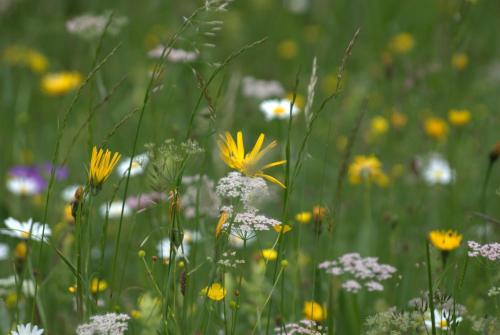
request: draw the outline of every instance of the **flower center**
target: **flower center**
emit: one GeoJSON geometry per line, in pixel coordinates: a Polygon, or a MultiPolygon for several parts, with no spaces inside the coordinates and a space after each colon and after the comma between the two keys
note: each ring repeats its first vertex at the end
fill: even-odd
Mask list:
{"type": "Polygon", "coordinates": [[[286,112],[285,108],[281,107],[283,106],[278,106],[273,109],[273,114],[277,116],[279,116],[285,113],[286,112]]]}
{"type": "Polygon", "coordinates": [[[132,170],[133,169],[136,169],[140,167],[140,165],[137,161],[133,161],[131,165],[132,170]]]}
{"type": "Polygon", "coordinates": [[[26,239],[28,239],[30,235],[29,232],[25,231],[22,231],[21,234],[22,237],[26,239]]]}

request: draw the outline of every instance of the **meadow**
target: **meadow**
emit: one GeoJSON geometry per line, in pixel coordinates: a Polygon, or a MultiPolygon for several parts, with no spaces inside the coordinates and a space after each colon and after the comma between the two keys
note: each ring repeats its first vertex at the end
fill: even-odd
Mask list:
{"type": "Polygon", "coordinates": [[[500,125],[498,94],[500,71],[499,2],[491,0],[338,0],[282,0],[128,1],[0,0],[0,177],[0,333],[9,335],[300,334],[313,335],[500,334],[500,125]]]}

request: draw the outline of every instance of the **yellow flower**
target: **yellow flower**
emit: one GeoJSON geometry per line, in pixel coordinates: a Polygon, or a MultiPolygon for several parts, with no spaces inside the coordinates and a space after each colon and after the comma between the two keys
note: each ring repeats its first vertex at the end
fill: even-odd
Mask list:
{"type": "Polygon", "coordinates": [[[445,138],[448,132],[448,126],[446,122],[442,119],[437,117],[428,117],[424,122],[424,129],[426,134],[431,137],[437,140],[440,140],[445,138]]]}
{"type": "Polygon", "coordinates": [[[414,38],[411,34],[406,32],[403,32],[396,35],[390,40],[389,45],[389,49],[393,52],[399,54],[405,54],[409,52],[414,48],[415,42],[414,38]]]}
{"type": "Polygon", "coordinates": [[[64,208],[64,221],[68,223],[74,223],[73,211],[73,207],[72,204],[66,204],[64,208]]]}
{"type": "Polygon", "coordinates": [[[359,156],[354,157],[354,160],[349,167],[348,172],[349,179],[352,184],[359,184],[365,181],[374,182],[378,185],[382,187],[387,186],[389,180],[387,176],[381,169],[382,165],[378,158],[373,155],[369,156],[357,155],[359,156]]]}
{"type": "Polygon", "coordinates": [[[81,84],[82,80],[81,75],[77,72],[61,72],[57,73],[51,73],[44,76],[41,81],[41,85],[42,91],[48,95],[56,96],[65,94],[77,88],[81,84]]]}
{"type": "Polygon", "coordinates": [[[26,258],[27,250],[28,252],[27,244],[24,242],[19,242],[16,246],[14,252],[15,258],[20,260],[24,260],[26,258]]]}
{"type": "Polygon", "coordinates": [[[385,134],[389,128],[389,124],[386,118],[385,118],[381,116],[376,116],[371,119],[370,127],[371,129],[371,134],[376,135],[374,136],[385,134]]]}
{"type": "Polygon", "coordinates": [[[295,220],[303,224],[306,224],[310,222],[312,218],[312,213],[307,211],[303,211],[295,215],[295,220]]]}
{"type": "Polygon", "coordinates": [[[458,52],[460,53],[455,53],[452,55],[451,62],[452,67],[458,71],[462,71],[465,70],[468,65],[469,61],[467,54],[466,54],[462,52],[458,52]]]}
{"type": "Polygon", "coordinates": [[[201,291],[203,295],[205,295],[210,299],[214,301],[218,301],[223,300],[226,294],[226,289],[219,283],[213,283],[210,287],[206,287],[201,291]]]}
{"type": "Polygon", "coordinates": [[[37,73],[41,73],[45,72],[48,66],[48,61],[46,57],[42,54],[36,50],[22,46],[15,45],[6,48],[3,54],[3,57],[6,62],[13,65],[26,66],[30,68],[33,72],[37,73]]]}
{"type": "Polygon", "coordinates": [[[406,124],[407,123],[407,119],[406,115],[400,112],[396,111],[394,111],[391,115],[391,123],[394,128],[399,129],[403,128],[406,124]]]}
{"type": "Polygon", "coordinates": [[[448,118],[450,123],[454,125],[459,127],[464,125],[470,122],[471,116],[471,114],[469,110],[465,109],[457,110],[459,109],[450,109],[448,112],[448,118]]]}
{"type": "Polygon", "coordinates": [[[112,171],[115,166],[121,157],[121,153],[114,153],[111,159],[111,151],[107,150],[105,151],[102,149],[97,150],[96,145],[93,148],[90,164],[89,171],[89,182],[94,191],[98,191],[101,187],[103,182],[108,178],[112,171]]]}
{"type": "Polygon", "coordinates": [[[132,310],[130,314],[130,316],[134,319],[139,319],[141,316],[141,312],[138,310],[132,310]]]}
{"type": "Polygon", "coordinates": [[[288,232],[292,230],[292,227],[290,225],[284,224],[286,225],[281,224],[273,227],[276,232],[279,233],[283,232],[283,234],[288,232]]]}
{"type": "Polygon", "coordinates": [[[97,294],[97,293],[105,291],[108,287],[108,283],[104,280],[103,279],[93,278],[90,285],[90,289],[92,294],[97,294]]]}
{"type": "Polygon", "coordinates": [[[277,142],[273,141],[261,150],[265,138],[264,134],[260,134],[253,148],[249,153],[245,154],[245,150],[243,140],[243,136],[241,130],[237,134],[237,141],[235,142],[232,136],[229,132],[225,132],[225,137],[221,135],[218,143],[221,158],[225,163],[229,167],[237,170],[246,176],[255,177],[262,177],[284,188],[285,188],[285,185],[275,178],[262,172],[269,168],[285,164],[286,160],[277,161],[261,166],[260,161],[267,152],[276,146],[277,142]]]}
{"type": "Polygon", "coordinates": [[[459,247],[463,236],[457,232],[452,230],[445,231],[443,230],[434,230],[429,233],[429,240],[435,248],[439,249],[439,250],[448,252],[455,249],[459,247]]]}
{"type": "Polygon", "coordinates": [[[288,40],[284,40],[278,44],[277,49],[278,53],[281,58],[288,59],[292,59],[296,57],[298,52],[298,46],[296,42],[290,39],[286,39],[288,40]]]}
{"type": "Polygon", "coordinates": [[[68,292],[72,294],[76,293],[77,289],[77,285],[73,285],[68,287],[68,292]]]}
{"type": "Polygon", "coordinates": [[[306,319],[318,322],[320,322],[326,319],[326,312],[320,304],[314,301],[305,301],[304,303],[304,307],[303,312],[306,319]]]}
{"type": "Polygon", "coordinates": [[[218,237],[222,230],[223,226],[229,217],[229,213],[225,211],[220,212],[220,216],[218,222],[216,226],[215,232],[215,236],[218,237]]]}
{"type": "Polygon", "coordinates": [[[267,249],[263,249],[262,252],[261,250],[262,256],[266,261],[273,261],[277,259],[277,251],[271,248],[267,249]]]}

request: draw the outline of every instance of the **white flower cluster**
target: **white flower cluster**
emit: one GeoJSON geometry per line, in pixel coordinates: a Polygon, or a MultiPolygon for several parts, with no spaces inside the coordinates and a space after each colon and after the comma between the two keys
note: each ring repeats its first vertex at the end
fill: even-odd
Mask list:
{"type": "Polygon", "coordinates": [[[496,242],[482,245],[474,241],[468,241],[468,245],[469,249],[468,254],[469,257],[482,257],[492,261],[500,261],[500,243],[496,242]]]}
{"type": "Polygon", "coordinates": [[[270,81],[257,79],[249,76],[243,78],[242,83],[242,94],[247,97],[254,97],[260,99],[264,99],[274,97],[282,97],[285,93],[283,86],[279,82],[272,80],[270,81]]]}
{"type": "Polygon", "coordinates": [[[281,224],[281,222],[277,220],[260,215],[255,212],[251,211],[246,211],[248,212],[238,213],[235,215],[233,223],[237,229],[247,233],[255,231],[265,231],[270,229],[276,226],[281,224]]]}
{"type": "MultiPolygon", "coordinates": [[[[102,34],[108,23],[110,15],[109,13],[105,13],[100,15],[85,14],[71,19],[66,22],[66,30],[70,33],[74,34],[86,39],[91,39],[99,37],[102,34]]],[[[128,23],[127,17],[114,15],[111,20],[107,28],[107,32],[112,35],[117,35],[123,27],[128,23]]]]}
{"type": "Polygon", "coordinates": [[[326,270],[326,272],[335,276],[341,276],[343,275],[349,278],[341,285],[346,291],[356,293],[364,287],[369,291],[383,291],[384,287],[380,282],[391,278],[397,269],[389,265],[378,263],[378,258],[374,257],[369,257],[363,258],[357,253],[349,253],[341,256],[336,260],[323,262],[319,264],[319,268],[326,270]]]}
{"type": "Polygon", "coordinates": [[[79,325],[76,331],[77,335],[123,335],[128,328],[128,321],[130,318],[128,315],[124,314],[109,313],[102,315],[95,315],[90,317],[90,322],[86,324],[79,325]]]}
{"type": "Polygon", "coordinates": [[[296,323],[289,323],[280,327],[275,327],[275,334],[280,335],[290,335],[294,334],[301,335],[322,335],[327,333],[327,327],[322,326],[311,320],[304,319],[296,323]]]}
{"type": "Polygon", "coordinates": [[[252,207],[252,203],[259,199],[265,198],[270,194],[266,183],[263,178],[255,177],[247,177],[238,172],[230,172],[227,176],[220,179],[217,184],[216,189],[216,194],[223,198],[238,199],[247,207],[252,207]]]}
{"type": "Polygon", "coordinates": [[[164,50],[166,46],[159,45],[147,53],[148,57],[157,59],[161,57],[162,55],[166,55],[167,59],[171,62],[176,63],[183,63],[192,62],[197,59],[199,54],[197,52],[187,51],[180,49],[176,49],[164,50]]]}
{"type": "Polygon", "coordinates": [[[245,260],[239,259],[236,258],[236,251],[227,251],[222,254],[220,259],[217,263],[223,266],[224,267],[235,268],[239,265],[245,263],[245,260]]]}

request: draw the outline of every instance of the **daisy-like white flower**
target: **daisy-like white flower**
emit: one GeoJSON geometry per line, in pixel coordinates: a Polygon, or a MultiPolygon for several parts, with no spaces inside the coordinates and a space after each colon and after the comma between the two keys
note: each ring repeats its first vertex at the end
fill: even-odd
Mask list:
{"type": "MultiPolygon", "coordinates": [[[[271,100],[266,100],[260,103],[260,109],[265,116],[266,120],[279,119],[288,119],[290,112],[291,101],[287,99],[273,99],[271,100]]],[[[292,116],[299,112],[299,108],[295,104],[292,108],[292,116]]]]}
{"type": "Polygon", "coordinates": [[[18,195],[27,196],[31,196],[40,194],[46,189],[47,183],[43,177],[40,174],[37,168],[33,167],[23,166],[13,166],[9,171],[7,180],[6,185],[8,190],[12,193],[18,195]]]}
{"type": "Polygon", "coordinates": [[[438,184],[445,185],[450,184],[454,179],[455,175],[455,171],[451,169],[449,163],[440,155],[435,153],[431,154],[424,164],[422,169],[423,173],[422,175],[424,180],[430,185],[434,185],[438,184]]]}
{"type": "Polygon", "coordinates": [[[35,222],[31,218],[24,222],[19,221],[11,217],[4,220],[7,229],[0,229],[0,233],[10,236],[23,239],[32,239],[37,241],[41,241],[43,233],[45,239],[51,235],[51,230],[49,226],[41,223],[35,222]]]}
{"type": "MultiPolygon", "coordinates": [[[[171,242],[170,239],[166,238],[162,240],[157,244],[157,251],[160,257],[164,259],[168,259],[170,255],[171,242]]],[[[187,257],[189,253],[190,249],[189,245],[186,243],[185,239],[183,239],[182,248],[181,246],[177,248],[176,254],[176,258],[180,258],[187,257]]]]}
{"type": "MultiPolygon", "coordinates": [[[[454,320],[451,312],[445,309],[441,310],[434,309],[434,314],[435,326],[439,329],[446,330],[455,323],[457,324],[462,321],[462,317],[456,315],[454,320]]],[[[427,312],[424,321],[425,325],[427,329],[432,329],[432,323],[431,316],[429,312],[427,312]]]]}
{"type": "Polygon", "coordinates": [[[0,261],[7,259],[9,254],[9,246],[7,244],[1,243],[0,244],[0,261]]]}
{"type": "MultiPolygon", "coordinates": [[[[138,155],[133,158],[131,167],[130,172],[130,176],[134,176],[139,175],[143,173],[147,164],[149,160],[147,153],[142,154],[138,155]]],[[[120,177],[126,175],[128,171],[130,164],[130,158],[125,158],[117,167],[116,171],[120,177]]]]}
{"type": "Polygon", "coordinates": [[[64,188],[61,193],[61,196],[64,201],[68,203],[74,200],[75,196],[75,193],[80,186],[81,185],[71,185],[64,188]]]}
{"type": "MultiPolygon", "coordinates": [[[[103,217],[105,217],[108,210],[109,208],[109,216],[108,214],[109,219],[115,219],[120,218],[123,204],[123,201],[119,200],[110,203],[106,203],[101,205],[100,208],[100,212],[103,217]]],[[[132,213],[132,209],[131,209],[126,202],[123,208],[123,216],[126,217],[130,216],[132,213]]]]}
{"type": "Polygon", "coordinates": [[[44,330],[39,328],[35,325],[32,326],[31,323],[27,323],[29,324],[22,325],[18,325],[15,331],[12,332],[12,335],[39,335],[43,334],[44,330]]]}

